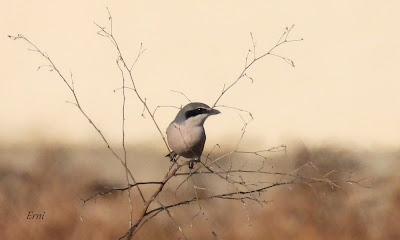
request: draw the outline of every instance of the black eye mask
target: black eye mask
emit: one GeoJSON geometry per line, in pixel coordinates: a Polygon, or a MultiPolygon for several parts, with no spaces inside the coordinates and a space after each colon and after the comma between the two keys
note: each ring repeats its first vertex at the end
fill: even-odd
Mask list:
{"type": "Polygon", "coordinates": [[[203,108],[198,108],[185,112],[185,115],[186,119],[187,119],[191,117],[197,116],[198,115],[203,114],[208,112],[208,110],[203,108]]]}

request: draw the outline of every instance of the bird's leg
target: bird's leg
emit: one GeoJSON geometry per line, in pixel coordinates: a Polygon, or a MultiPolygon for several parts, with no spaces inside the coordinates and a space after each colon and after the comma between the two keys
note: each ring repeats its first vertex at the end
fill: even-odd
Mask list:
{"type": "Polygon", "coordinates": [[[189,168],[190,170],[193,169],[194,165],[194,161],[192,160],[190,160],[189,163],[189,168]]]}
{"type": "Polygon", "coordinates": [[[200,157],[198,157],[191,159],[189,162],[189,169],[193,169],[195,163],[200,162],[200,157]]]}
{"type": "Polygon", "coordinates": [[[172,152],[171,160],[172,162],[176,162],[178,158],[178,154],[177,154],[174,152],[172,152]]]}
{"type": "Polygon", "coordinates": [[[171,162],[176,162],[178,158],[178,154],[172,151],[171,153],[170,151],[170,153],[165,156],[168,157],[169,157],[171,162]]]}

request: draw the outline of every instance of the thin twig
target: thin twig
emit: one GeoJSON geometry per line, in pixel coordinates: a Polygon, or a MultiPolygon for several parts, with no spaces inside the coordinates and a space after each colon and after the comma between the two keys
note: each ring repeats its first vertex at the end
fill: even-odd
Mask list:
{"type": "MultiPolygon", "coordinates": [[[[133,76],[132,68],[128,66],[128,65],[120,48],[117,40],[112,31],[107,31],[105,27],[99,25],[99,24],[95,23],[95,24],[99,29],[98,34],[101,36],[105,37],[110,40],[116,51],[119,59],[128,75],[132,85],[132,89],[134,92],[137,98],[143,105],[146,111],[149,115],[152,120],[153,123],[160,135],[169,154],[170,150],[170,149],[165,136],[159,125],[155,119],[153,114],[145,100],[145,99],[141,94],[136,86],[135,80],[133,76]]],[[[137,58],[138,59],[140,58],[141,54],[139,54],[137,58]]],[[[110,25],[112,25],[112,23],[110,20],[110,25]]],[[[137,61],[136,59],[134,63],[138,62],[137,61]]]]}
{"type": "Polygon", "coordinates": [[[215,108],[226,108],[236,110],[240,112],[244,112],[248,114],[252,120],[253,119],[254,119],[253,115],[250,111],[240,108],[231,106],[223,105],[216,105],[215,108]]]}
{"type": "MultiPolygon", "coordinates": [[[[168,205],[161,207],[155,208],[151,210],[146,213],[146,216],[158,212],[162,211],[165,209],[175,208],[176,207],[189,204],[194,202],[197,201],[213,199],[223,199],[230,196],[241,196],[249,194],[259,192],[257,193],[265,192],[265,191],[274,187],[291,184],[296,183],[293,181],[289,181],[287,182],[280,182],[270,185],[247,191],[238,191],[219,194],[217,194],[200,198],[193,197],[193,198],[168,205]]],[[[155,216],[150,216],[153,217],[155,216]]]]}
{"type": "MultiPolygon", "coordinates": [[[[116,63],[120,71],[122,79],[122,87],[123,85],[122,92],[122,98],[123,96],[122,105],[122,133],[122,139],[123,157],[125,166],[127,166],[127,153],[125,139],[125,108],[126,104],[125,83],[125,79],[124,74],[119,64],[119,60],[117,58],[116,63]]],[[[132,190],[128,189],[128,203],[130,210],[130,217],[129,224],[130,228],[132,226],[133,218],[133,203],[131,195],[131,191],[132,190]]],[[[129,176],[128,172],[126,171],[125,170],[125,174],[127,185],[128,186],[130,185],[129,176]]],[[[141,195],[142,199],[144,199],[144,195],[141,195]]]]}
{"type": "MultiPolygon", "coordinates": [[[[267,51],[258,56],[256,50],[256,43],[253,33],[250,33],[252,48],[247,53],[244,67],[236,79],[228,85],[224,84],[221,92],[212,106],[229,108],[246,113],[250,116],[250,120],[246,120],[238,113],[243,122],[240,137],[233,151],[221,155],[209,161],[209,155],[207,155],[206,161],[199,164],[189,172],[181,172],[182,167],[189,165],[187,161],[180,163],[177,158],[170,166],[162,181],[136,182],[127,165],[127,155],[125,130],[126,100],[126,89],[132,90],[136,97],[143,106],[142,117],[146,111],[150,117],[168,152],[170,149],[163,132],[155,118],[156,110],[166,107],[180,108],[175,106],[158,105],[151,111],[147,99],[139,90],[132,71],[145,50],[142,42],[133,64],[128,64],[113,31],[113,19],[110,11],[107,7],[109,28],[104,27],[95,23],[98,28],[98,35],[107,38],[111,43],[116,52],[117,58],[117,64],[122,77],[122,87],[113,91],[122,90],[122,139],[123,157],[119,156],[111,147],[108,141],[99,129],[81,107],[77,97],[71,73],[71,82],[67,81],[49,57],[26,38],[22,35],[10,36],[13,40],[22,39],[29,43],[32,51],[40,53],[50,64],[38,68],[45,67],[56,72],[65,83],[75,99],[73,103],[80,111],[100,135],[107,147],[125,168],[125,177],[128,184],[124,187],[110,189],[104,192],[97,193],[82,201],[85,203],[95,198],[118,192],[128,191],[128,196],[130,208],[130,228],[122,238],[131,239],[143,225],[160,213],[165,211],[181,232],[186,239],[186,237],[180,226],[172,217],[170,209],[181,206],[204,200],[221,199],[226,200],[253,201],[262,204],[266,202],[259,198],[262,193],[273,187],[303,182],[309,184],[316,182],[324,183],[334,187],[340,187],[339,184],[329,178],[332,173],[328,173],[318,178],[307,178],[297,174],[263,171],[265,161],[263,160],[261,166],[255,170],[242,168],[234,169],[231,158],[236,154],[250,154],[266,158],[265,154],[279,151],[279,147],[255,151],[246,151],[238,150],[246,132],[247,127],[253,116],[251,112],[240,108],[223,105],[217,105],[223,96],[243,78],[247,78],[253,83],[253,78],[248,75],[248,71],[257,62],[268,55],[280,58],[294,66],[293,60],[272,52],[280,46],[292,42],[300,41],[303,39],[288,40],[290,34],[294,27],[286,28],[276,44],[267,51]],[[236,189],[230,192],[198,195],[197,189],[210,190],[194,186],[194,197],[168,205],[162,204],[158,197],[164,190],[170,181],[181,176],[186,176],[185,182],[193,174],[211,174],[221,178],[236,189]],[[285,177],[286,181],[277,182],[265,186],[265,182],[259,181],[255,183],[249,182],[244,174],[254,174],[273,175],[285,177]],[[143,201],[144,205],[137,213],[135,222],[133,222],[133,203],[130,193],[131,188],[137,188],[143,201]],[[146,201],[139,187],[143,185],[157,185],[150,198],[146,201]],[[218,163],[226,158],[231,159],[229,169],[222,168],[218,163]],[[126,86],[126,79],[130,79],[131,86],[126,86]],[[152,206],[158,202],[158,207],[152,206]]],[[[183,96],[188,102],[192,102],[182,91],[170,90],[183,96]]]]}
{"type": "Polygon", "coordinates": [[[87,204],[86,203],[99,197],[102,196],[110,195],[116,192],[123,192],[137,186],[142,185],[159,185],[163,183],[160,181],[149,181],[147,182],[137,182],[133,184],[129,184],[129,186],[117,188],[112,188],[105,191],[99,192],[96,193],[87,198],[83,199],[82,200],[83,204],[87,204]]]}
{"type": "Polygon", "coordinates": [[[267,51],[259,56],[258,57],[255,53],[255,47],[256,49],[254,38],[252,33],[251,32],[251,36],[253,47],[253,60],[248,63],[247,64],[248,54],[246,57],[246,64],[236,79],[226,87],[224,83],[224,86],[220,94],[219,94],[212,107],[215,107],[224,95],[243,78],[248,70],[257,62],[267,56],[272,54],[274,50],[275,50],[282,45],[289,43],[294,42],[302,41],[304,39],[297,39],[289,40],[287,39],[290,33],[293,30],[294,26],[293,24],[291,28],[286,28],[286,29],[280,38],[278,42],[267,51]]]}
{"type": "MultiPolygon", "coordinates": [[[[26,42],[29,46],[33,48],[33,50],[41,55],[45,59],[46,59],[49,64],[65,84],[72,95],[74,99],[75,103],[74,104],[89,123],[96,131],[99,135],[105,144],[107,148],[117,160],[121,163],[128,173],[134,184],[136,181],[132,173],[123,160],[111,146],[109,142],[105,136],[99,128],[94,122],[84,109],[81,104],[72,83],[68,82],[67,80],[58,68],[50,57],[28,38],[21,34],[15,36],[9,35],[8,37],[13,40],[22,40],[26,42]]],[[[138,191],[141,192],[141,191],[138,185],[138,191]]]]}
{"type": "Polygon", "coordinates": [[[181,91],[174,90],[170,90],[170,91],[178,94],[183,96],[189,103],[192,102],[188,96],[184,93],[181,91]]]}

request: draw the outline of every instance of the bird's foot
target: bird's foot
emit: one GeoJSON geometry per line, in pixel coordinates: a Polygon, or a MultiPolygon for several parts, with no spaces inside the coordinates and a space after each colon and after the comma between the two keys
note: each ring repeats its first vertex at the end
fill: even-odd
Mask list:
{"type": "Polygon", "coordinates": [[[173,152],[171,152],[165,156],[168,157],[169,157],[171,162],[176,162],[178,158],[178,154],[176,154],[176,153],[172,151],[173,152]]]}
{"type": "Polygon", "coordinates": [[[192,160],[190,160],[189,163],[189,169],[193,169],[194,165],[194,161],[192,160]]]}
{"type": "Polygon", "coordinates": [[[193,169],[193,168],[195,164],[195,163],[200,162],[200,158],[193,158],[195,159],[191,159],[189,162],[189,169],[193,169]]]}

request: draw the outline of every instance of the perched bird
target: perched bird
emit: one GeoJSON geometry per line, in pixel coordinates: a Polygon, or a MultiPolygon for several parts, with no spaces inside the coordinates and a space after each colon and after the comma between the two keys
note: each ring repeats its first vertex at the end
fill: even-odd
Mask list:
{"type": "Polygon", "coordinates": [[[209,116],[218,114],[221,112],[215,109],[214,109],[203,103],[197,102],[193,102],[184,106],[178,113],[173,121],[169,125],[166,132],[169,146],[172,152],[166,156],[171,157],[171,160],[176,160],[177,155],[190,159],[189,168],[193,168],[194,162],[200,161],[206,139],[205,129],[203,125],[205,121],[209,116]]]}

